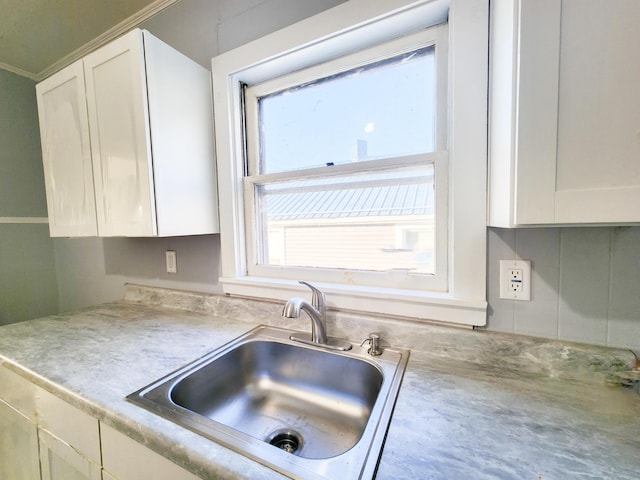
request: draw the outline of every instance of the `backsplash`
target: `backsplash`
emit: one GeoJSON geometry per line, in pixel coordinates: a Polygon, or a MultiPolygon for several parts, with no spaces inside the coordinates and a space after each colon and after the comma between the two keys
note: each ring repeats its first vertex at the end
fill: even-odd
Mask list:
{"type": "MultiPolygon", "coordinates": [[[[372,332],[380,333],[381,347],[396,347],[427,353],[434,362],[439,358],[465,362],[465,366],[497,365],[503,373],[509,370],[570,380],[606,382],[617,381],[619,372],[627,370],[634,360],[632,353],[625,349],[621,350],[550,340],[513,336],[428,323],[417,323],[407,319],[382,317],[374,315],[337,311],[329,309],[327,316],[327,335],[343,338],[358,343],[372,332]]],[[[89,312],[98,312],[103,309],[116,309],[124,314],[138,315],[137,309],[127,305],[132,303],[210,315],[210,322],[224,322],[228,319],[247,324],[247,330],[261,324],[301,331],[309,331],[310,325],[308,318],[284,318],[282,314],[283,302],[276,302],[183,291],[131,284],[127,284],[124,289],[124,303],[89,308],[89,312]]]]}
{"type": "Polygon", "coordinates": [[[495,331],[640,350],[640,227],[573,227],[569,228],[499,229],[488,229],[488,249],[487,288],[489,307],[487,329],[495,331]],[[528,302],[499,299],[499,259],[527,258],[532,261],[532,301],[528,302]]]}

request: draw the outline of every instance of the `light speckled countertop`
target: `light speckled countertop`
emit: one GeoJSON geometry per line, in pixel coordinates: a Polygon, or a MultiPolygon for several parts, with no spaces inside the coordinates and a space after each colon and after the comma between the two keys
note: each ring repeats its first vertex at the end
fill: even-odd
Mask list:
{"type": "MultiPolygon", "coordinates": [[[[386,345],[413,349],[377,472],[377,479],[640,479],[640,394],[618,385],[616,379],[635,360],[631,352],[574,344],[459,329],[398,320],[382,319],[330,312],[328,333],[358,341],[379,330],[386,345]]],[[[125,401],[124,396],[263,323],[307,331],[309,325],[280,317],[281,305],[130,285],[123,301],[74,312],[0,327],[0,362],[18,373],[203,478],[286,478],[262,465],[125,401]]]]}

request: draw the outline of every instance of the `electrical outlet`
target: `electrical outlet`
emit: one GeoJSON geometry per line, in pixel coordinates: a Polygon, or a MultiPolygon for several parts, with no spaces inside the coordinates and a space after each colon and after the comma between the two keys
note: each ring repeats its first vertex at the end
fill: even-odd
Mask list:
{"type": "Polygon", "coordinates": [[[166,253],[166,269],[167,273],[177,273],[177,260],[176,251],[170,250],[168,250],[164,253],[166,253]]]}
{"type": "Polygon", "coordinates": [[[508,286],[509,292],[516,293],[522,293],[523,281],[523,273],[522,269],[511,268],[507,270],[508,280],[508,286]]]}
{"type": "Polygon", "coordinates": [[[500,260],[500,294],[499,298],[504,299],[509,299],[525,301],[530,301],[531,297],[531,262],[527,260],[500,260]]]}

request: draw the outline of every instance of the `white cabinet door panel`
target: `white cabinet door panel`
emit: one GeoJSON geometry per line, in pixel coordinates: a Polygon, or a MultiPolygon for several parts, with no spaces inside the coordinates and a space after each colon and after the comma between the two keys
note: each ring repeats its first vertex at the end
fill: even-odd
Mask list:
{"type": "Polygon", "coordinates": [[[559,81],[556,198],[556,222],[613,222],[640,221],[640,96],[637,89],[640,84],[640,62],[635,60],[640,39],[640,3],[635,0],[562,0],[562,33],[560,46],[561,66],[559,81]]]}
{"type": "Polygon", "coordinates": [[[88,110],[94,171],[99,236],[152,236],[156,234],[154,193],[151,187],[153,177],[144,60],[143,42],[139,31],[133,31],[84,58],[88,110]]]}
{"type": "Polygon", "coordinates": [[[40,449],[40,458],[42,473],[42,480],[101,480],[101,466],[94,463],[79,452],[58,438],[43,429],[39,429],[38,433],[40,449]]]}
{"type": "Polygon", "coordinates": [[[93,178],[83,68],[81,59],[36,86],[48,213],[51,236],[96,236],[97,232],[93,178]]]}
{"type": "Polygon", "coordinates": [[[640,84],[640,62],[635,61],[640,40],[640,2],[633,0],[496,0],[492,2],[491,39],[489,226],[503,226],[640,223],[640,97],[637,92],[640,84]]]}

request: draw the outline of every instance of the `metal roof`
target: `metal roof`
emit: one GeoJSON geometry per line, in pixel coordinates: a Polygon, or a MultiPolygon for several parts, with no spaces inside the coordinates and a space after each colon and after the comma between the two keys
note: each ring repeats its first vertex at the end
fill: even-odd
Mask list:
{"type": "Polygon", "coordinates": [[[379,217],[384,216],[425,215],[434,213],[434,186],[430,183],[415,183],[406,185],[392,185],[375,187],[301,191],[281,193],[270,193],[263,199],[267,206],[267,216],[269,221],[276,221],[306,219],[318,219],[360,217],[372,216],[379,217]]]}

